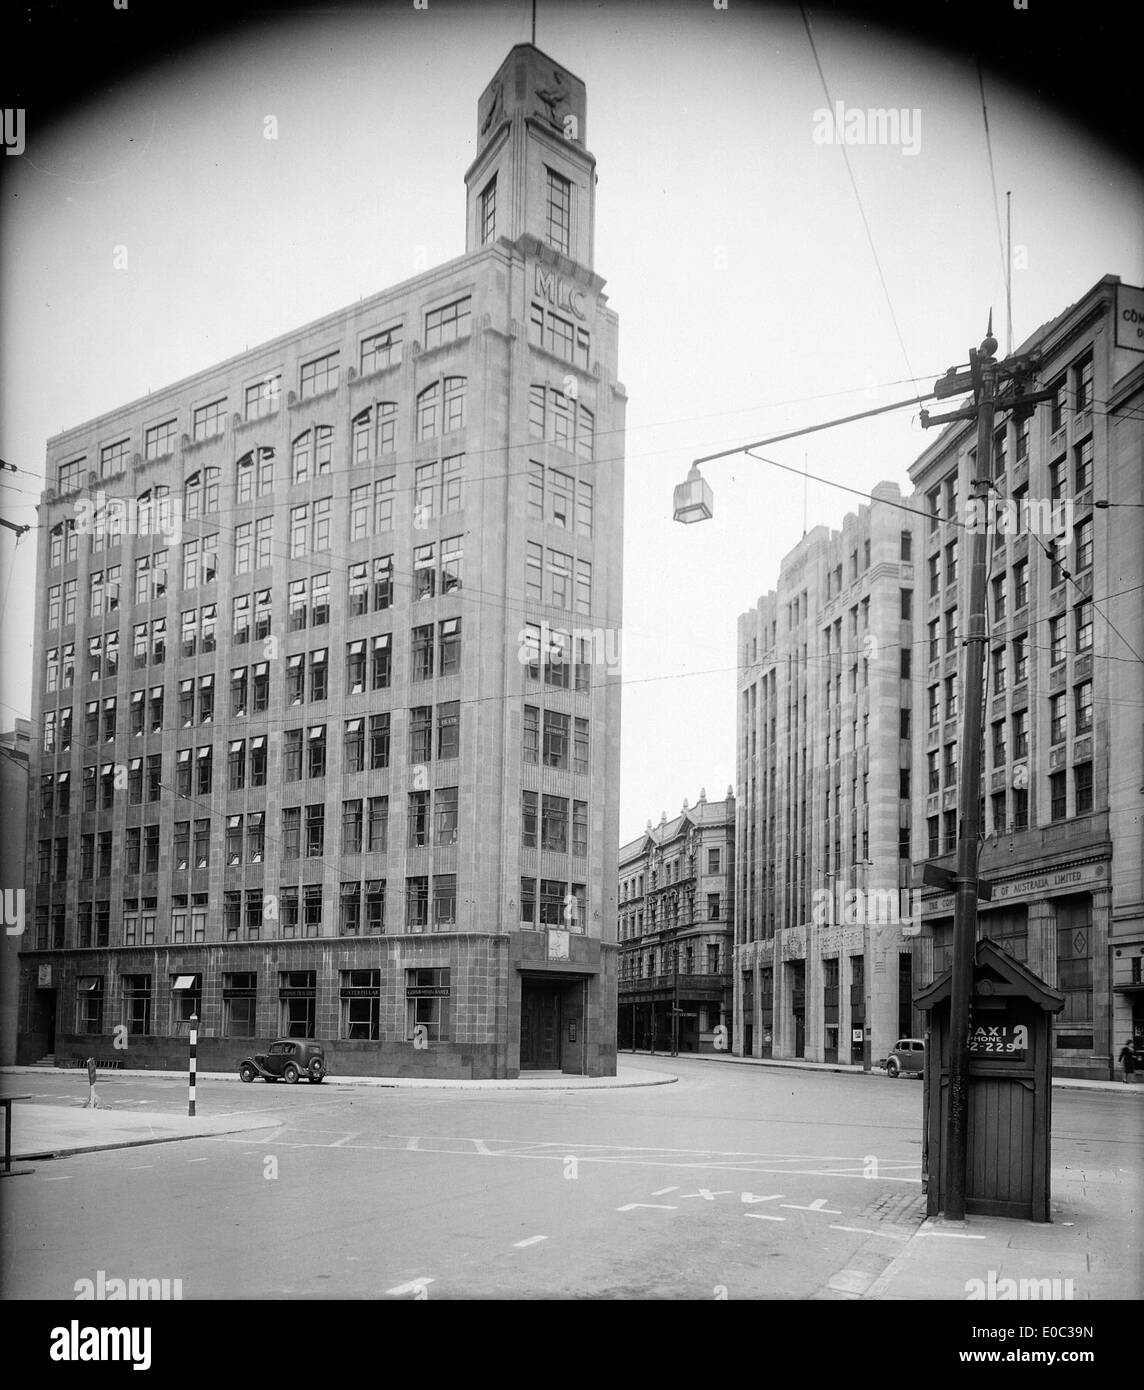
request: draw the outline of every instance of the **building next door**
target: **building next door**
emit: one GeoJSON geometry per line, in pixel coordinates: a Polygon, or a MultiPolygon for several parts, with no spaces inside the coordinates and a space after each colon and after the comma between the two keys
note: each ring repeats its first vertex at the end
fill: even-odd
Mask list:
{"type": "Polygon", "coordinates": [[[522,983],[521,1011],[520,1070],[560,1070],[562,1066],[561,1005],[562,987],[525,979],[522,983]]]}

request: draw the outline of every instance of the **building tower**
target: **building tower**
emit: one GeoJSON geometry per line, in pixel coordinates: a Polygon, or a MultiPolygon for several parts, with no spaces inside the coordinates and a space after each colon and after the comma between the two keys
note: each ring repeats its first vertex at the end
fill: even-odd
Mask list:
{"type": "Polygon", "coordinates": [[[34,917],[21,954],[20,1059],[114,1057],[142,1066],[181,1063],[187,1018],[198,1013],[203,1066],[227,1067],[262,1042],[287,1034],[324,1040],[331,1071],[505,1078],[536,1067],[604,1075],[615,1071],[615,928],[624,393],[617,379],[617,324],[592,265],[595,162],[584,146],[584,85],[529,44],[514,48],[478,104],[478,155],[468,173],[465,255],[50,440],[38,577],[29,903],[34,917]],[[127,1052],[112,1047],[117,1025],[126,1025],[127,1052]]]}

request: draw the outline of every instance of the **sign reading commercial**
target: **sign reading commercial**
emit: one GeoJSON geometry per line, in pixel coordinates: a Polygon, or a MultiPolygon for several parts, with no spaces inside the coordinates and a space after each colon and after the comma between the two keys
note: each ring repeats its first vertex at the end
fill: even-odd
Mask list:
{"type": "Polygon", "coordinates": [[[1115,343],[1117,347],[1144,352],[1144,289],[1125,285],[1117,286],[1115,319],[1116,323],[1115,343]]]}
{"type": "MultiPolygon", "coordinates": [[[[1034,896],[1046,892],[1066,892],[1082,885],[1107,882],[1109,871],[1107,861],[1062,869],[1004,882],[993,880],[991,905],[995,906],[1000,902],[1034,896]]],[[[922,909],[926,915],[947,914],[953,910],[955,901],[954,894],[943,894],[923,900],[922,909]]]]}
{"type": "Polygon", "coordinates": [[[451,986],[406,986],[406,999],[415,998],[438,998],[449,997],[451,993],[451,986]]]}

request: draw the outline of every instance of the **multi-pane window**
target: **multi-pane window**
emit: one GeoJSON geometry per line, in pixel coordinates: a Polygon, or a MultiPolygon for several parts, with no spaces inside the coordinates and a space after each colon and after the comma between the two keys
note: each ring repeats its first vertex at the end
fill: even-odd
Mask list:
{"type": "Polygon", "coordinates": [[[427,847],[430,841],[430,823],[431,793],[427,790],[410,792],[408,796],[407,816],[408,834],[407,843],[409,847],[427,847]]]}
{"type": "Polygon", "coordinates": [[[390,714],[387,712],[369,715],[369,741],[368,750],[370,771],[389,767],[390,751],[390,714]]]}
{"type": "Polygon", "coordinates": [[[1028,560],[1022,560],[1013,567],[1013,581],[1014,603],[1015,611],[1027,606],[1029,598],[1028,560]]]}
{"type": "Polygon", "coordinates": [[[292,477],[295,484],[328,474],[331,470],[334,432],[332,426],[318,425],[296,437],[292,444],[291,457],[292,477]]]}
{"type": "Polygon", "coordinates": [[[467,296],[425,313],[424,348],[428,350],[469,335],[471,322],[471,298],[467,296]]]}
{"type": "Polygon", "coordinates": [[[222,433],[225,427],[226,407],[228,400],[225,397],[195,408],[192,417],[192,430],[193,438],[196,442],[210,438],[222,433]]]}
{"type": "Polygon", "coordinates": [[[305,848],[306,858],[320,858],[324,853],[324,828],[325,806],[319,803],[305,806],[305,848]]]}
{"type": "Polygon", "coordinates": [[[1027,710],[1022,710],[1012,715],[1013,745],[1013,759],[1019,759],[1027,757],[1029,753],[1029,716],[1027,710]]]}
{"type": "Polygon", "coordinates": [[[338,352],[333,352],[303,364],[300,369],[300,398],[306,399],[337,387],[339,378],[338,352]]]}
{"type": "Polygon", "coordinates": [[[1057,744],[1064,742],[1067,735],[1067,701],[1065,693],[1061,692],[1050,697],[1050,743],[1057,744]]]}
{"type": "Polygon", "coordinates": [[[1090,568],[1093,563],[1093,537],[1094,531],[1093,518],[1088,517],[1074,528],[1074,541],[1076,560],[1076,568],[1078,573],[1090,568]]]}
{"type": "Polygon", "coordinates": [[[1093,762],[1086,762],[1075,765],[1073,771],[1074,777],[1075,815],[1089,814],[1093,809],[1093,762]]]}
{"type": "Polygon", "coordinates": [[[354,774],[364,770],[365,750],[364,718],[357,718],[344,721],[343,748],[343,769],[346,774],[354,774]]]}
{"type": "Polygon", "coordinates": [[[177,434],[177,420],[171,419],[145,429],[144,444],[144,456],[146,460],[158,459],[174,452],[177,434]]]}
{"type": "Polygon", "coordinates": [[[237,503],[249,502],[255,498],[271,493],[273,489],[275,452],[272,448],[260,447],[242,456],[235,464],[235,499],[237,503]]]}
{"type": "Polygon", "coordinates": [[[460,706],[458,701],[450,701],[437,705],[437,756],[439,760],[459,757],[460,706]]]}
{"type": "Polygon", "coordinates": [[[531,309],[529,333],[531,342],[567,362],[588,371],[590,357],[590,335],[587,329],[534,302],[531,309]]]}
{"type": "Polygon", "coordinates": [[[1049,775],[1050,820],[1057,821],[1064,819],[1067,814],[1067,785],[1066,774],[1063,770],[1049,775]]]}
{"type": "Polygon", "coordinates": [[[1028,638],[1026,634],[1013,637],[1012,646],[1013,676],[1014,685],[1018,685],[1028,679],[1028,638]]]}
{"type": "Polygon", "coordinates": [[[1050,653],[1050,664],[1055,665],[1065,661],[1067,652],[1067,637],[1066,620],[1064,614],[1050,618],[1049,627],[1050,653]]]}
{"type": "Polygon", "coordinates": [[[1005,621],[1007,598],[1007,576],[1003,574],[993,579],[992,584],[993,612],[993,621],[996,623],[1005,621]]]}
{"type": "Polygon", "coordinates": [[[446,787],[437,789],[434,795],[434,843],[438,845],[449,845],[456,843],[458,824],[458,787],[446,787]]]}
{"type": "Polygon", "coordinates": [[[492,178],[481,192],[479,203],[479,225],[480,245],[484,246],[490,243],[495,237],[496,213],[496,188],[497,178],[495,173],[492,178]]]}
{"type": "Polygon", "coordinates": [[[290,508],[290,558],[299,558],[310,552],[328,551],[330,547],[331,498],[327,498],[290,508]]]}
{"type": "Polygon", "coordinates": [[[1075,401],[1075,410],[1078,415],[1092,408],[1093,400],[1094,366],[1092,355],[1088,354],[1073,370],[1075,401]]]}
{"type": "Polygon", "coordinates": [[[374,796],[367,801],[366,849],[370,852],[385,852],[388,846],[388,814],[389,800],[388,796],[374,796]]]}
{"type": "Polygon", "coordinates": [[[400,364],[402,357],[402,324],[399,323],[363,339],[360,350],[360,372],[362,376],[386,367],[400,364]]]}
{"type": "Polygon", "coordinates": [[[184,485],[184,514],[186,519],[192,520],[219,511],[219,487],[220,469],[216,467],[207,467],[188,476],[184,485]]]}
{"type": "Polygon", "coordinates": [[[379,402],[376,406],[367,408],[353,418],[351,436],[351,456],[353,465],[362,465],[374,457],[394,452],[397,414],[397,404],[393,402],[379,402]]]}
{"type": "Polygon", "coordinates": [[[105,479],[123,473],[126,469],[129,461],[130,439],[124,439],[100,448],[100,478],[105,479]]]}
{"type": "Polygon", "coordinates": [[[416,681],[431,678],[434,670],[434,631],[432,623],[415,627],[412,631],[412,679],[416,681]]]}
{"type": "Polygon", "coordinates": [[[244,394],[244,419],[249,420],[261,418],[277,411],[281,402],[281,374],[272,374],[253,384],[246,387],[244,394]]]}
{"type": "Polygon", "coordinates": [[[1094,442],[1091,435],[1075,447],[1074,455],[1075,459],[1074,474],[1074,492],[1079,495],[1092,485],[1093,479],[1094,442]]]}
{"type": "Polygon", "coordinates": [[[363,802],[361,798],[342,801],[342,831],[341,850],[343,854],[359,854],[362,848],[363,836],[363,802]]]}
{"type": "Polygon", "coordinates": [[[1091,681],[1086,681],[1074,687],[1074,702],[1076,726],[1076,734],[1091,732],[1093,725],[1093,685],[1091,681]]]}
{"type": "Polygon", "coordinates": [[[551,245],[564,254],[570,254],[571,244],[571,220],[572,186],[570,180],[547,167],[547,193],[546,197],[547,239],[551,245]]]}
{"type": "Polygon", "coordinates": [[[1082,654],[1092,650],[1093,634],[1092,604],[1090,599],[1075,607],[1076,652],[1082,654]]]}
{"type": "Polygon", "coordinates": [[[57,490],[61,495],[77,489],[81,484],[84,472],[85,459],[81,458],[59,465],[57,476],[57,490]]]}

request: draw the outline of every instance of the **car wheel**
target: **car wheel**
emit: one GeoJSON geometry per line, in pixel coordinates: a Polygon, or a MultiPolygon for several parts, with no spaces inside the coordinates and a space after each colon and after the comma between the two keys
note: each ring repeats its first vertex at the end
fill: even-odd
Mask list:
{"type": "Polygon", "coordinates": [[[900,1065],[896,1058],[891,1058],[887,1063],[887,1072],[890,1078],[897,1078],[900,1074],[900,1065]]]}
{"type": "Polygon", "coordinates": [[[312,1074],[309,1078],[310,1084],[320,1084],[324,1079],[323,1075],[319,1074],[312,1074]]]}
{"type": "Polygon", "coordinates": [[[296,1083],[299,1078],[299,1072],[297,1066],[290,1062],[284,1069],[283,1074],[284,1079],[287,1083],[292,1084],[296,1083]]]}
{"type": "Polygon", "coordinates": [[[239,1075],[242,1082],[247,1083],[252,1082],[256,1074],[254,1069],[249,1063],[245,1063],[239,1069],[239,1075]]]}

